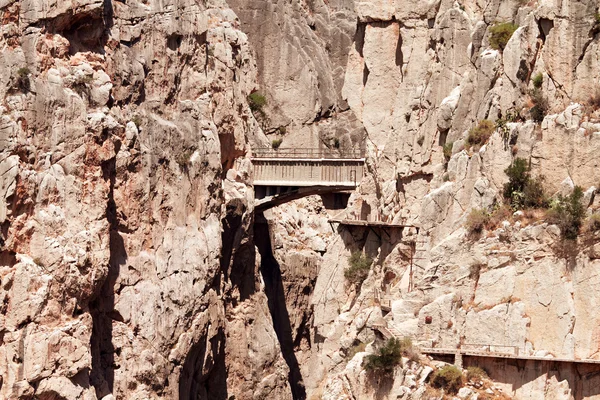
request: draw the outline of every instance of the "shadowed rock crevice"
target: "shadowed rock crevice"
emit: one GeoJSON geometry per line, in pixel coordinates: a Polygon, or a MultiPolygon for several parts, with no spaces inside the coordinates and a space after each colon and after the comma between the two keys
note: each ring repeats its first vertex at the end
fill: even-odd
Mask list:
{"type": "Polygon", "coordinates": [[[273,322],[273,326],[277,336],[283,356],[290,370],[288,378],[294,400],[302,400],[306,398],[306,393],[298,361],[294,351],[294,341],[289,312],[287,309],[285,295],[281,273],[280,266],[274,256],[269,231],[269,226],[261,213],[256,218],[254,226],[254,232],[255,242],[261,256],[261,262],[260,269],[265,285],[265,293],[268,299],[268,306],[273,322]]]}
{"type": "Polygon", "coordinates": [[[187,400],[228,399],[227,386],[226,380],[227,376],[227,371],[225,363],[225,335],[221,329],[219,333],[208,341],[207,335],[203,335],[199,341],[192,346],[185,359],[179,381],[179,400],[187,400]]]}
{"type": "Polygon", "coordinates": [[[110,255],[107,278],[102,286],[98,295],[90,304],[89,309],[93,322],[93,327],[91,339],[92,367],[90,374],[90,380],[96,391],[96,395],[100,398],[114,391],[115,348],[113,342],[113,320],[121,320],[122,318],[114,308],[115,304],[115,286],[121,266],[127,262],[127,254],[123,239],[118,229],[119,228],[116,203],[114,199],[114,191],[116,179],[116,159],[113,158],[102,165],[104,179],[110,183],[106,213],[106,217],[109,223],[110,230],[109,235],[109,243],[110,255]]]}

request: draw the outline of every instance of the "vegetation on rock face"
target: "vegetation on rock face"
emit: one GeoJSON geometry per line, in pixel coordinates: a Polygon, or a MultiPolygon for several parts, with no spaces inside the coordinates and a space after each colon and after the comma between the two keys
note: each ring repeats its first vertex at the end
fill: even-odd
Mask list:
{"type": "Polygon", "coordinates": [[[271,144],[273,149],[278,149],[281,145],[283,140],[281,139],[274,139],[271,144]]]}
{"type": "Polygon", "coordinates": [[[541,72],[537,74],[532,78],[532,83],[534,87],[538,89],[541,88],[541,87],[543,83],[543,75],[541,72]]]}
{"type": "Polygon", "coordinates": [[[532,178],[530,175],[530,169],[526,159],[518,158],[504,171],[510,180],[504,185],[503,192],[503,196],[515,210],[520,209],[534,207],[538,208],[547,206],[548,202],[543,185],[543,177],[532,178]]]}
{"type": "Polygon", "coordinates": [[[361,251],[356,251],[351,254],[348,260],[349,264],[349,268],[344,271],[344,277],[351,283],[360,286],[367,277],[370,270],[370,267],[373,261],[369,256],[363,255],[361,251]]]}
{"type": "Polygon", "coordinates": [[[136,126],[138,129],[139,130],[142,124],[142,120],[140,116],[136,115],[130,120],[136,125],[136,126]]]}
{"type": "Polygon", "coordinates": [[[443,145],[443,153],[444,157],[447,161],[451,159],[453,147],[453,142],[448,142],[443,145]]]}
{"type": "Polygon", "coordinates": [[[383,346],[378,349],[376,354],[367,355],[363,362],[364,369],[368,371],[386,374],[393,372],[396,366],[401,365],[402,357],[402,343],[399,339],[391,338],[383,346]]]}
{"type": "Polygon", "coordinates": [[[557,225],[560,229],[562,238],[569,240],[576,240],[580,230],[585,214],[585,208],[582,203],[583,195],[583,189],[577,185],[569,196],[558,195],[557,199],[552,202],[552,206],[547,215],[549,222],[557,225]]]}
{"type": "Polygon", "coordinates": [[[539,123],[543,121],[544,117],[547,115],[549,108],[549,104],[547,98],[543,94],[541,90],[536,88],[531,91],[531,98],[534,104],[534,105],[530,110],[531,117],[534,121],[539,123]]]}
{"type": "Polygon", "coordinates": [[[247,96],[247,99],[250,109],[257,120],[261,125],[264,129],[270,120],[264,110],[264,108],[267,102],[266,97],[258,92],[254,92],[247,96]]]}
{"type": "Polygon", "coordinates": [[[420,360],[420,352],[414,347],[411,339],[407,337],[404,337],[400,342],[401,350],[402,354],[406,357],[411,361],[415,361],[416,362],[420,360]]]}
{"type": "Polygon", "coordinates": [[[484,230],[489,220],[489,214],[485,210],[481,209],[473,209],[467,217],[465,225],[467,232],[468,236],[472,238],[477,238],[484,230]]]}
{"type": "Polygon", "coordinates": [[[468,381],[475,380],[479,380],[486,379],[489,377],[488,376],[487,372],[483,369],[479,367],[473,366],[467,368],[467,373],[466,377],[468,381]]]}
{"type": "Polygon", "coordinates": [[[499,50],[503,50],[514,32],[518,29],[518,25],[512,23],[506,22],[508,23],[500,23],[493,26],[489,28],[490,35],[489,42],[492,49],[499,50]]]}
{"type": "Polygon", "coordinates": [[[443,389],[449,393],[454,394],[458,392],[463,383],[463,376],[461,371],[456,367],[451,365],[447,365],[442,368],[434,372],[431,379],[431,383],[434,387],[443,389]]]}
{"type": "Polygon", "coordinates": [[[466,142],[466,147],[470,148],[474,146],[478,146],[479,147],[485,144],[494,131],[496,126],[492,121],[488,120],[481,120],[476,127],[472,128],[469,132],[466,142]]]}
{"type": "Polygon", "coordinates": [[[30,83],[29,76],[30,72],[29,68],[25,67],[24,67],[17,69],[16,84],[17,88],[25,92],[29,91],[30,87],[30,83]]]}
{"type": "Polygon", "coordinates": [[[366,343],[364,343],[358,340],[354,340],[353,344],[346,352],[346,359],[351,360],[357,353],[364,352],[366,347],[366,343]]]}
{"type": "Polygon", "coordinates": [[[255,112],[262,111],[264,106],[266,105],[266,100],[265,96],[257,92],[255,92],[248,95],[248,101],[251,111],[255,112]]]}

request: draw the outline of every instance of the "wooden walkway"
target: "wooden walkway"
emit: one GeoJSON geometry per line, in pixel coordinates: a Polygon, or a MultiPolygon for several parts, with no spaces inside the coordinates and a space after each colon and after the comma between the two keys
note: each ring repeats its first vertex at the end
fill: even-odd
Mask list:
{"type": "MultiPolygon", "coordinates": [[[[421,353],[431,355],[467,356],[478,357],[496,358],[522,360],[569,363],[592,364],[600,364],[600,359],[579,359],[542,356],[536,356],[519,354],[518,346],[498,345],[468,344],[462,345],[465,347],[475,347],[473,348],[442,348],[423,346],[417,343],[415,345],[421,353]],[[512,351],[493,350],[496,348],[512,349],[512,351]],[[483,350],[477,348],[483,348],[483,350]]],[[[373,324],[373,328],[380,332],[385,339],[396,338],[400,339],[404,337],[395,328],[380,324],[373,324]]]]}

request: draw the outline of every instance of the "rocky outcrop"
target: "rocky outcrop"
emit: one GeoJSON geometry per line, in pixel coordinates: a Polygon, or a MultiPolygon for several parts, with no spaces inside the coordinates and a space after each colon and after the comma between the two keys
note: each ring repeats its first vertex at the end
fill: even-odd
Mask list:
{"type": "MultiPolygon", "coordinates": [[[[588,314],[598,301],[594,272],[598,248],[595,237],[582,238],[572,250],[560,245],[558,228],[533,215],[512,215],[476,240],[466,235],[463,223],[472,208],[491,209],[500,202],[505,169],[517,157],[526,158],[551,194],[583,186],[589,213],[599,209],[595,190],[600,178],[597,157],[600,123],[598,104],[598,7],[594,1],[349,1],[193,1],[1,0],[0,113],[0,397],[85,399],[104,398],[379,398],[424,395],[427,368],[407,363],[379,392],[361,368],[364,346],[371,353],[381,338],[377,327],[449,347],[478,342],[517,347],[522,354],[571,358],[597,358],[596,319],[588,314]],[[419,227],[383,230],[328,225],[327,218],[339,212],[318,199],[306,199],[254,216],[250,147],[270,145],[263,132],[283,139],[283,147],[366,148],[366,174],[350,199],[344,215],[419,227]],[[375,261],[367,278],[361,285],[350,285],[344,276],[350,254],[360,249],[375,261]],[[498,125],[482,147],[467,146],[468,131],[485,118],[498,125]],[[519,26],[501,49],[491,48],[491,26],[507,21],[519,26]],[[263,112],[253,116],[246,97],[255,90],[267,98],[263,112]],[[548,103],[544,115],[535,122],[531,110],[535,103],[548,103]]],[[[523,371],[502,364],[492,376],[517,398],[560,391],[568,398],[588,395],[594,381],[578,382],[573,367],[558,374],[536,364],[523,371]]]]}
{"type": "MultiPolygon", "coordinates": [[[[509,220],[475,243],[465,233],[463,225],[472,208],[492,210],[501,201],[506,169],[517,156],[530,161],[534,175],[542,175],[549,195],[580,185],[588,194],[586,204],[590,206],[600,170],[594,158],[600,116],[594,97],[598,87],[597,63],[593,62],[598,42],[596,15],[598,5],[590,1],[567,5],[554,2],[487,2],[407,1],[403,2],[355,2],[356,24],[353,45],[349,47],[341,96],[367,133],[367,172],[345,212],[348,216],[419,225],[420,231],[384,232],[342,228],[334,232],[316,269],[316,280],[312,297],[313,339],[303,376],[308,395],[319,396],[325,386],[330,396],[371,397],[338,376],[350,363],[342,356],[357,342],[374,341],[373,325],[384,321],[397,332],[450,347],[465,343],[486,343],[518,347],[523,354],[595,359],[597,350],[592,338],[595,321],[577,316],[590,306],[579,303],[579,298],[597,299],[597,292],[579,284],[590,280],[596,256],[585,249],[590,243],[584,238],[570,259],[560,252],[558,229],[534,215],[509,220]],[[343,279],[348,255],[360,248],[375,259],[371,274],[358,290],[343,279]],[[472,149],[465,143],[470,130],[485,118],[498,124],[486,145],[472,149]],[[499,22],[512,22],[518,26],[502,50],[490,48],[491,27],[499,22]],[[542,98],[549,103],[542,121],[534,121],[530,110],[542,98]],[[383,291],[392,309],[386,316],[376,304],[383,291]],[[535,94],[532,79],[538,75],[542,78],[535,94]]],[[[260,25],[249,18],[241,19],[260,58],[269,59],[273,46],[268,48],[252,33],[260,25]]],[[[285,238],[282,247],[296,243],[289,228],[274,223],[272,236],[285,238]]],[[[264,90],[270,93],[279,77],[258,67],[264,90]]],[[[282,146],[301,146],[310,143],[291,132],[286,133],[282,146]]],[[[553,383],[527,391],[512,391],[517,397],[554,390],[553,383]]],[[[569,396],[587,396],[576,381],[568,381],[569,396]]],[[[281,215],[294,215],[294,206],[282,206],[281,215]]],[[[297,251],[308,251],[311,246],[307,239],[297,251]]],[[[496,377],[507,382],[513,378],[503,372],[496,377]]],[[[290,282],[306,273],[307,268],[289,278],[290,282]]],[[[305,358],[307,350],[297,348],[295,353],[305,358]]],[[[317,55],[310,60],[325,65],[317,55]]],[[[278,15],[291,15],[291,7],[278,15]]],[[[312,43],[306,53],[315,54],[312,43]]]]}
{"type": "Polygon", "coordinates": [[[230,359],[251,360],[253,376],[243,375],[243,380],[254,387],[257,396],[289,392],[285,382],[286,370],[266,307],[266,298],[258,292],[246,305],[234,307],[224,301],[224,293],[235,291],[237,282],[222,278],[222,270],[230,266],[223,252],[236,253],[243,243],[223,242],[236,235],[249,237],[253,197],[248,172],[248,139],[259,132],[245,99],[255,84],[255,63],[236,16],[223,2],[206,6],[195,2],[11,1],[0,3],[3,16],[0,94],[3,98],[0,134],[0,194],[2,315],[0,357],[0,397],[7,398],[164,398],[223,398],[241,393],[230,359]],[[221,236],[223,229],[237,214],[240,220],[221,236]],[[249,355],[244,343],[261,345],[249,355]],[[246,328],[245,342],[237,320],[246,328]]]}

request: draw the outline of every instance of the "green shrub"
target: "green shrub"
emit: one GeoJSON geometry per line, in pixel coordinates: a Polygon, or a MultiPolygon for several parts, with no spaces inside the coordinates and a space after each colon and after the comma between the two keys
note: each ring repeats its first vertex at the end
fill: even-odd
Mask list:
{"type": "Polygon", "coordinates": [[[351,283],[360,286],[367,277],[370,270],[371,265],[373,261],[369,256],[363,255],[361,251],[356,251],[351,254],[348,260],[349,266],[344,272],[344,277],[351,283]]]}
{"type": "Polygon", "coordinates": [[[401,341],[395,338],[390,338],[383,346],[378,349],[376,354],[367,355],[363,362],[364,369],[371,372],[386,374],[393,372],[396,366],[401,365],[402,357],[402,345],[401,341]]]}
{"type": "Polygon", "coordinates": [[[472,381],[485,379],[489,378],[487,372],[483,369],[479,367],[473,366],[467,368],[467,372],[466,376],[467,380],[472,381]]]}
{"type": "Polygon", "coordinates": [[[531,117],[534,121],[539,123],[543,121],[544,117],[547,115],[549,108],[549,104],[547,98],[545,97],[540,89],[535,88],[530,93],[534,106],[530,110],[531,117]]]}
{"type": "Polygon", "coordinates": [[[271,144],[273,149],[278,149],[281,145],[283,140],[281,139],[273,139],[271,144]]]}
{"type": "Polygon", "coordinates": [[[431,379],[431,383],[434,387],[443,389],[449,393],[454,394],[458,392],[463,383],[463,376],[461,371],[456,367],[451,365],[447,365],[442,368],[434,372],[431,379]]]}
{"type": "Polygon", "coordinates": [[[518,25],[512,23],[506,22],[508,23],[502,23],[496,24],[489,29],[490,33],[489,43],[492,48],[496,50],[503,50],[514,32],[518,29],[518,25]]]}
{"type": "Polygon", "coordinates": [[[526,182],[523,193],[523,206],[526,208],[546,208],[548,205],[548,197],[545,191],[544,186],[544,176],[538,176],[530,179],[526,182]]]}
{"type": "Polygon", "coordinates": [[[453,147],[454,142],[448,142],[443,145],[443,153],[444,157],[447,161],[451,159],[453,147]]]}
{"type": "Polygon", "coordinates": [[[465,226],[468,236],[474,238],[478,237],[484,230],[490,219],[490,215],[485,210],[481,209],[473,209],[469,214],[466,221],[465,226]]]}
{"type": "Polygon", "coordinates": [[[254,92],[250,94],[247,98],[251,111],[255,112],[259,112],[263,111],[263,108],[266,104],[266,97],[258,92],[254,92]]]}
{"type": "Polygon", "coordinates": [[[17,70],[18,77],[26,77],[31,73],[28,67],[22,67],[17,70]]]}
{"type": "Polygon", "coordinates": [[[541,87],[543,83],[543,75],[540,71],[540,73],[536,74],[532,79],[533,86],[538,89],[541,88],[541,87]]]}
{"type": "Polygon", "coordinates": [[[520,209],[530,207],[547,207],[548,200],[544,188],[542,177],[531,178],[530,173],[530,169],[526,160],[521,158],[517,158],[513,162],[504,172],[508,176],[509,180],[504,186],[503,191],[503,196],[511,205],[515,209],[520,209]]]}
{"type": "Polygon", "coordinates": [[[547,214],[547,217],[549,222],[557,225],[560,229],[562,238],[569,240],[576,240],[580,230],[585,214],[585,208],[581,201],[583,197],[583,191],[581,187],[576,186],[571,194],[567,196],[558,195],[558,197],[547,214]]]}
{"type": "Polygon", "coordinates": [[[333,141],[333,146],[334,148],[339,149],[340,147],[340,142],[339,138],[334,138],[333,141]]]}
{"type": "Polygon", "coordinates": [[[600,25],[600,13],[595,13],[594,17],[596,25],[600,25]]]}
{"type": "Polygon", "coordinates": [[[466,142],[466,147],[470,148],[473,146],[480,146],[484,145],[495,130],[495,125],[492,121],[488,120],[481,120],[476,127],[472,128],[469,132],[466,142]]]}

